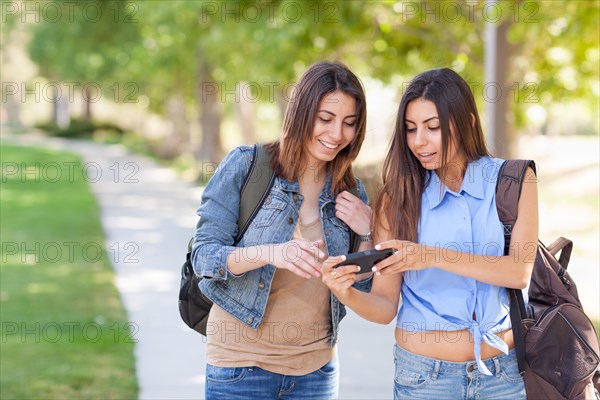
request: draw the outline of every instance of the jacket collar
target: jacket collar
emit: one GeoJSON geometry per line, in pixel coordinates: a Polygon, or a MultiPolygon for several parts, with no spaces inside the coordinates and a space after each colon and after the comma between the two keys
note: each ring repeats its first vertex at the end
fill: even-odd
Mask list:
{"type": "MultiPolygon", "coordinates": [[[[299,193],[299,181],[290,182],[282,177],[277,177],[276,183],[282,190],[286,192],[299,193]]],[[[328,174],[323,188],[320,195],[320,199],[325,202],[326,201],[333,201],[336,197],[331,193],[332,183],[332,178],[331,174],[328,174]]]]}

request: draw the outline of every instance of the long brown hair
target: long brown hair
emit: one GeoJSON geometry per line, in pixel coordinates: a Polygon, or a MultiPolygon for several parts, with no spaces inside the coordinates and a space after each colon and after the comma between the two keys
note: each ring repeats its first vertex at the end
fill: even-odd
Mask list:
{"type": "Polygon", "coordinates": [[[376,222],[386,218],[390,226],[383,227],[390,231],[394,238],[416,242],[418,238],[418,225],[421,209],[421,200],[425,187],[430,183],[431,175],[421,164],[408,147],[405,118],[408,104],[417,99],[428,100],[435,104],[441,126],[442,144],[442,165],[446,165],[449,145],[453,139],[458,150],[467,162],[489,155],[481,127],[480,120],[473,95],[467,83],[455,72],[447,68],[428,70],[420,74],[411,81],[403,95],[398,111],[393,137],[385,160],[382,173],[383,185],[375,203],[376,222]],[[451,125],[455,135],[451,134],[451,125]]]}
{"type": "Polygon", "coordinates": [[[350,188],[356,186],[352,165],[360,150],[365,136],[366,124],[366,101],[363,87],[357,76],[344,65],[338,62],[319,62],[311,66],[302,76],[297,83],[287,107],[284,120],[282,137],[266,146],[272,157],[272,166],[276,174],[283,177],[289,181],[296,181],[304,171],[306,167],[306,145],[312,139],[314,123],[316,118],[320,103],[324,97],[333,92],[339,91],[354,98],[356,103],[356,134],[352,142],[338,153],[334,160],[329,163],[329,170],[332,175],[332,190],[334,194],[350,188]]]}

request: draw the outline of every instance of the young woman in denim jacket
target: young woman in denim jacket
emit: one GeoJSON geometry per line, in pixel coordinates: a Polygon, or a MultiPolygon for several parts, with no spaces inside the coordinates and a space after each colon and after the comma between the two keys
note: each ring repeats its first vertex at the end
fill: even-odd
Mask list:
{"type": "Polygon", "coordinates": [[[419,74],[408,86],[401,101],[394,134],[383,170],[384,185],[375,207],[375,248],[393,248],[396,253],[373,268],[376,273],[371,293],[361,293],[340,282],[340,271],[335,280],[328,271],[344,257],[335,257],[324,263],[323,279],[339,300],[367,319],[387,324],[396,317],[395,340],[395,399],[526,399],[525,390],[516,361],[506,288],[525,288],[529,282],[534,262],[538,233],[537,187],[534,172],[528,169],[518,206],[518,218],[513,228],[509,256],[503,256],[504,238],[495,203],[496,178],[502,160],[490,157],[486,147],[474,98],[466,82],[451,69],[438,69],[419,74]],[[403,303],[398,311],[400,292],[403,303]]]}
{"type": "MultiPolygon", "coordinates": [[[[362,249],[370,248],[371,216],[364,187],[353,175],[351,164],[358,154],[365,135],[366,113],[365,95],[359,79],[342,64],[322,62],[311,66],[297,83],[285,115],[282,138],[266,145],[276,177],[269,195],[239,243],[235,243],[241,186],[251,163],[252,147],[242,146],[235,149],[222,161],[203,193],[192,256],[195,272],[207,278],[201,281],[201,291],[214,302],[207,324],[207,344],[206,399],[247,398],[251,399],[310,398],[328,399],[337,397],[339,378],[336,350],[338,325],[346,310],[320,280],[322,261],[329,255],[347,254],[349,250],[349,229],[362,236],[362,249]],[[347,191],[358,184],[360,199],[347,191]]],[[[356,282],[354,275],[349,278],[360,290],[366,290],[371,280],[356,282]]]]}

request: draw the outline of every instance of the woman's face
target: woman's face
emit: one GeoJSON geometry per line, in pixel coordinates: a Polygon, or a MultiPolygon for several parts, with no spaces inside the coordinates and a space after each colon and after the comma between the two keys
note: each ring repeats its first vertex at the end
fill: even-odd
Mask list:
{"type": "Polygon", "coordinates": [[[354,98],[340,91],[336,91],[325,96],[320,103],[317,112],[313,127],[313,134],[311,139],[307,144],[307,152],[310,164],[322,164],[334,160],[338,153],[352,142],[356,134],[356,125],[357,117],[356,102],[354,98]]]}
{"type": "Polygon", "coordinates": [[[460,171],[464,165],[464,158],[455,145],[454,134],[454,128],[450,126],[452,139],[449,144],[446,163],[442,161],[442,135],[441,124],[435,104],[431,101],[420,98],[412,101],[407,105],[405,117],[405,128],[407,135],[407,141],[409,148],[413,154],[419,161],[424,168],[428,170],[436,170],[450,166],[459,167],[460,171]]]}

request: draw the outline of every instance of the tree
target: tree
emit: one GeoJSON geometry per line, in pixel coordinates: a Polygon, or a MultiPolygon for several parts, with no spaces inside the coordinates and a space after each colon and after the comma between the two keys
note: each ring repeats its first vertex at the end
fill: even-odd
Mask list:
{"type": "Polygon", "coordinates": [[[36,24],[31,24],[31,38],[28,48],[31,59],[39,65],[41,74],[53,82],[66,83],[68,88],[80,90],[85,103],[84,117],[88,119],[92,117],[91,104],[99,98],[103,92],[113,92],[117,101],[127,95],[125,90],[115,90],[115,77],[126,76],[129,58],[128,49],[139,37],[134,21],[128,19],[133,3],[112,1],[91,1],[83,4],[61,0],[50,2],[46,1],[36,5],[39,12],[43,13],[36,24]],[[47,4],[58,10],[49,16],[47,4]]]}
{"type": "Polygon", "coordinates": [[[97,83],[109,89],[116,81],[131,83],[137,92],[149,98],[150,109],[173,120],[164,153],[173,157],[181,151],[192,151],[199,161],[219,162],[223,154],[221,124],[226,115],[237,113],[241,129],[251,142],[253,106],[262,102],[276,102],[283,110],[286,96],[295,79],[313,62],[325,59],[344,61],[359,74],[375,78],[402,91],[410,78],[423,70],[438,67],[452,67],[471,84],[481,110],[493,102],[494,89],[483,80],[485,24],[510,22],[507,35],[513,49],[509,65],[508,95],[516,128],[526,125],[525,113],[532,99],[545,106],[555,101],[583,98],[597,107],[598,57],[598,3],[558,0],[551,3],[534,1],[488,3],[474,2],[318,1],[265,1],[233,0],[222,2],[131,2],[89,1],[104,12],[93,25],[80,16],[67,25],[42,23],[32,26],[34,38],[30,47],[32,55],[49,79],[74,80],[97,83]],[[197,142],[191,135],[193,120],[198,120],[202,139],[197,142]],[[114,15],[122,17],[115,23],[114,15]]]}

